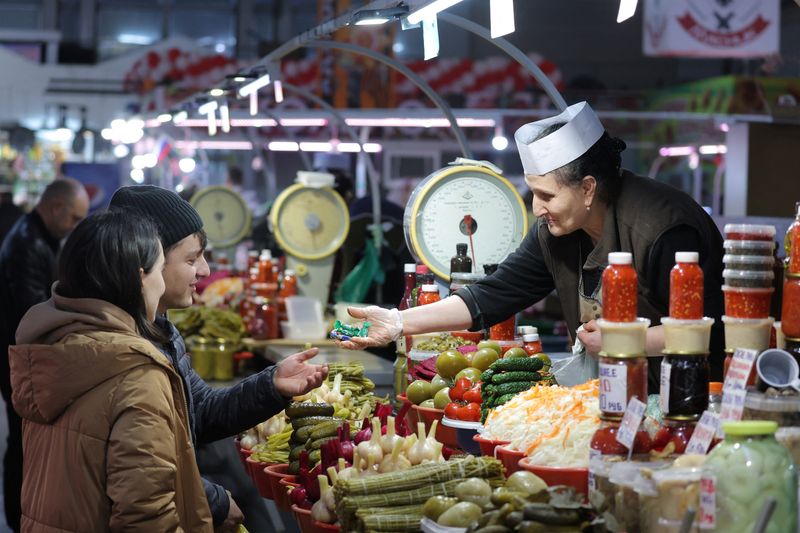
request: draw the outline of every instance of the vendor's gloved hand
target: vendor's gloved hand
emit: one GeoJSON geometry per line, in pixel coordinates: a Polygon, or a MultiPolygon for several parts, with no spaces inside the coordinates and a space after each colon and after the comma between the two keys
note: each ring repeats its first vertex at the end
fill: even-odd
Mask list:
{"type": "Polygon", "coordinates": [[[400,313],[396,308],[390,310],[377,306],[369,306],[364,308],[348,307],[348,313],[354,318],[370,322],[368,337],[354,337],[347,341],[336,341],[339,346],[349,349],[360,349],[385,345],[398,339],[403,332],[403,322],[400,313]]]}

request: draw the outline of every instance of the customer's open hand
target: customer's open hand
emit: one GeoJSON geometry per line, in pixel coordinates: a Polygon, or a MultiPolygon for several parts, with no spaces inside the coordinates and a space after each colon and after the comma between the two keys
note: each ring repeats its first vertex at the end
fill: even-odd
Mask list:
{"type": "Polygon", "coordinates": [[[328,366],[311,364],[305,362],[318,354],[319,348],[312,348],[292,355],[277,364],[277,368],[274,374],[274,386],[283,397],[291,397],[303,395],[320,386],[328,374],[328,366]]]}

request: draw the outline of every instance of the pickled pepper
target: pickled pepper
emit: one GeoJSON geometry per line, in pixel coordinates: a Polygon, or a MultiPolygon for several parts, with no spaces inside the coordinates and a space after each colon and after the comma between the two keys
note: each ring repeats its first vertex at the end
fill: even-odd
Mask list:
{"type": "Polygon", "coordinates": [[[608,265],[605,269],[602,276],[603,318],[613,322],[634,322],[637,314],[637,275],[632,265],[632,255],[627,252],[613,252],[608,255],[608,265]]]}

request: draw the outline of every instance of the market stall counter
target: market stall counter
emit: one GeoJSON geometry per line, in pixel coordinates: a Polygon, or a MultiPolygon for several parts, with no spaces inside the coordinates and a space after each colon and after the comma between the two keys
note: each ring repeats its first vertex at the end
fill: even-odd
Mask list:
{"type": "Polygon", "coordinates": [[[341,349],[337,347],[333,341],[328,339],[311,341],[292,339],[255,340],[251,339],[243,339],[243,346],[273,363],[278,363],[290,355],[302,350],[307,343],[319,348],[319,353],[314,359],[315,364],[343,363],[359,362],[363,364],[366,377],[375,383],[374,394],[379,397],[393,396],[393,368],[392,363],[366,351],[341,349]]]}

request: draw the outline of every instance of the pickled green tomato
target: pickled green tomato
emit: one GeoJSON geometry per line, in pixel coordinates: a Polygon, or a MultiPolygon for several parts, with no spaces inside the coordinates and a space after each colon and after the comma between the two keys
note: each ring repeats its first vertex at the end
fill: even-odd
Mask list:
{"type": "Polygon", "coordinates": [[[472,367],[479,369],[480,371],[484,371],[489,368],[490,365],[499,359],[499,356],[497,352],[490,348],[481,348],[475,352],[472,361],[472,367]]]}
{"type": "Polygon", "coordinates": [[[443,378],[452,380],[463,369],[468,367],[467,359],[459,352],[455,350],[448,350],[443,352],[437,357],[436,366],[437,373],[443,378]]]}
{"type": "Polygon", "coordinates": [[[423,380],[417,380],[408,385],[406,392],[407,399],[413,404],[418,405],[424,401],[431,398],[431,383],[423,380]]]}

